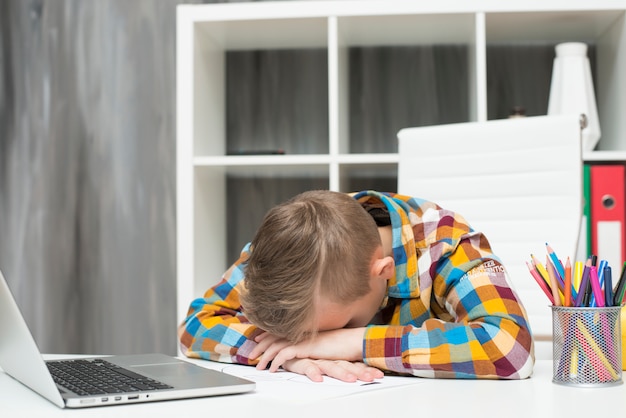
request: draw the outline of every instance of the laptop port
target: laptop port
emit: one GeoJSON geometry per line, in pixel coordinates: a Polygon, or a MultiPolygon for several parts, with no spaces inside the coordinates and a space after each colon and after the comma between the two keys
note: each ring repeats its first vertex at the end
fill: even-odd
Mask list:
{"type": "Polygon", "coordinates": [[[107,397],[103,397],[102,399],[101,397],[101,402],[108,402],[109,398],[107,397]]]}
{"type": "Polygon", "coordinates": [[[115,399],[115,401],[119,401],[123,398],[121,396],[117,396],[113,399],[115,399]]]}
{"type": "Polygon", "coordinates": [[[129,395],[128,398],[128,400],[134,400],[139,399],[139,395],[129,395]]]}

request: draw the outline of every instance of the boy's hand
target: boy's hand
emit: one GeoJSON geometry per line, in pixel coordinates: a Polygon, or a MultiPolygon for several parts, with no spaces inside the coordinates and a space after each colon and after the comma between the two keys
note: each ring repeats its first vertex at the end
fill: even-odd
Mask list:
{"type": "Polygon", "coordinates": [[[377,379],[384,377],[384,373],[378,369],[368,366],[361,362],[351,362],[342,360],[304,359],[294,359],[285,362],[282,366],[285,370],[307,376],[312,382],[323,382],[323,376],[328,376],[346,382],[355,382],[358,380],[365,382],[371,382],[377,379]]]}
{"type": "Polygon", "coordinates": [[[321,332],[315,337],[296,344],[291,343],[267,333],[262,334],[256,338],[257,345],[250,354],[250,359],[259,357],[258,369],[265,369],[271,361],[270,371],[274,372],[281,366],[287,370],[307,375],[311,380],[320,381],[323,374],[345,381],[353,381],[357,380],[370,381],[374,379],[383,377],[382,371],[362,364],[362,343],[364,328],[345,328],[321,332]]]}

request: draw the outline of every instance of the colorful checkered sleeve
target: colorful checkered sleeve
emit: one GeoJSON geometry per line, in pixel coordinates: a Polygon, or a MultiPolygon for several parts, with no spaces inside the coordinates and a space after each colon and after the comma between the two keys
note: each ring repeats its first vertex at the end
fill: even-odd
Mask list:
{"type": "Polygon", "coordinates": [[[220,282],[215,286],[206,291],[203,297],[192,301],[186,318],[179,328],[179,338],[181,350],[186,356],[224,362],[228,362],[244,364],[256,364],[257,360],[249,359],[248,354],[256,344],[253,340],[261,331],[247,321],[241,310],[239,299],[239,288],[244,277],[243,267],[248,257],[249,246],[246,246],[240,258],[225,274],[220,282]]]}
{"type": "Polygon", "coordinates": [[[533,364],[533,343],[525,311],[510,284],[505,270],[491,250],[485,236],[472,230],[460,215],[444,210],[430,202],[393,194],[374,196],[384,201],[392,216],[394,234],[394,257],[396,261],[396,279],[389,287],[388,318],[385,325],[370,325],[365,332],[363,350],[365,363],[381,369],[424,377],[521,379],[531,375],[533,364]]]}

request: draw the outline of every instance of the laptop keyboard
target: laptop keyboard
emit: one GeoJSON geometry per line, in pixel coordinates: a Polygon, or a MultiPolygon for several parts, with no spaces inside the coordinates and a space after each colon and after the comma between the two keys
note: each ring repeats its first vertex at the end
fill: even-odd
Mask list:
{"type": "Polygon", "coordinates": [[[74,360],[47,362],[48,369],[56,383],[80,395],[93,395],[148,391],[173,388],[157,380],[151,379],[111,363],[103,359],[91,359],[89,360],[74,360]]]}

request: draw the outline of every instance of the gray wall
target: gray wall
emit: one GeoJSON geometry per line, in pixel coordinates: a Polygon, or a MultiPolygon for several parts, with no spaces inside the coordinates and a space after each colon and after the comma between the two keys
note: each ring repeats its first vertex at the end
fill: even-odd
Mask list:
{"type": "Polygon", "coordinates": [[[127,353],[145,351],[175,352],[175,6],[178,1],[122,0],[100,1],[60,0],[38,1],[4,0],[0,3],[0,265],[43,352],[127,353]]]}

